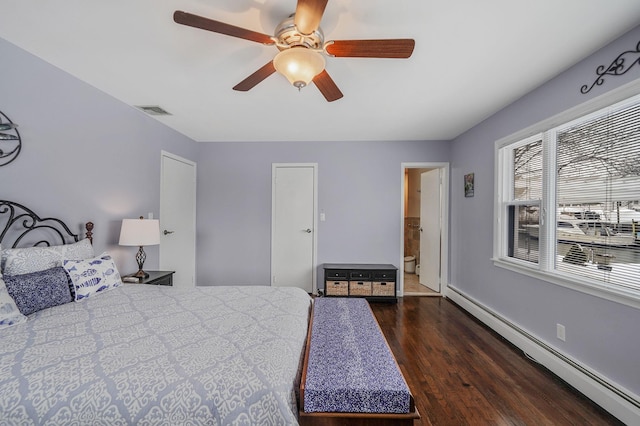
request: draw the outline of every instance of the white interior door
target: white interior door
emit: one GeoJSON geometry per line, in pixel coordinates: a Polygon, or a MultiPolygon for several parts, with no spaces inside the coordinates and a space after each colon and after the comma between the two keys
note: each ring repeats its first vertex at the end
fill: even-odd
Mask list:
{"type": "Polygon", "coordinates": [[[190,287],[195,286],[195,251],[196,207],[196,163],[163,151],[161,158],[161,175],[160,220],[161,241],[159,256],[160,270],[174,270],[173,285],[179,287],[190,287]]]}
{"type": "Polygon", "coordinates": [[[437,292],[441,291],[440,287],[441,275],[440,267],[441,263],[441,200],[440,169],[435,169],[421,174],[420,224],[420,269],[419,282],[424,285],[437,292]]]}
{"type": "Polygon", "coordinates": [[[282,164],[273,164],[272,174],[272,285],[283,287],[299,287],[312,294],[315,285],[315,235],[316,187],[317,165],[313,164],[294,165],[282,164]]]}

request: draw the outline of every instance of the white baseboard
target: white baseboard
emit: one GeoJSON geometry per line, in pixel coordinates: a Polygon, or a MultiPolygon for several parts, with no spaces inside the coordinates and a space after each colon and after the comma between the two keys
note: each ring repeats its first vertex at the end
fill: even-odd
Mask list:
{"type": "Polygon", "coordinates": [[[607,378],[590,369],[527,332],[516,324],[501,316],[454,287],[450,285],[445,288],[444,296],[450,299],[556,375],[617,418],[627,424],[640,424],[640,397],[618,385],[607,378]]]}

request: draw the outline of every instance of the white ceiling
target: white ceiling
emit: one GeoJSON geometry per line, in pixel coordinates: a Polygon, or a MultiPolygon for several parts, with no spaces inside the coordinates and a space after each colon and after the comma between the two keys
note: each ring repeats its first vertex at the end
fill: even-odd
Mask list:
{"type": "Polygon", "coordinates": [[[277,24],[295,10],[296,0],[0,0],[0,37],[24,49],[129,105],[160,105],[173,115],[156,119],[197,141],[259,141],[450,140],[623,34],[640,22],[640,0],[329,0],[321,25],[326,39],[414,38],[417,44],[411,59],[327,58],[327,69],[345,97],[329,104],[312,84],[298,93],[279,73],[271,76],[248,92],[234,92],[231,88],[273,58],[277,48],[176,24],[171,17],[177,9],[271,35],[277,24]]]}

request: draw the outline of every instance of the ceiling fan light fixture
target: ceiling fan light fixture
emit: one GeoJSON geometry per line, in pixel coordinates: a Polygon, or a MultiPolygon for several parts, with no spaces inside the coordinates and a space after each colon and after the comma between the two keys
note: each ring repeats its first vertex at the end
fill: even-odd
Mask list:
{"type": "Polygon", "coordinates": [[[282,51],[277,54],[273,61],[273,65],[278,72],[287,78],[290,83],[299,90],[309,84],[313,79],[317,75],[323,71],[325,67],[325,59],[319,52],[303,47],[293,47],[282,51]]]}

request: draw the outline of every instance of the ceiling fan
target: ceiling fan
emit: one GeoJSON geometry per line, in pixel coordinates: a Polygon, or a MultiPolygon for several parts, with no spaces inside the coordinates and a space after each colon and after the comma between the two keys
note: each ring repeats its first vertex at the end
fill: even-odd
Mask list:
{"type": "Polygon", "coordinates": [[[275,45],[280,51],[273,59],[238,84],[233,89],[239,91],[248,91],[277,71],[284,75],[294,87],[300,89],[313,82],[328,101],[332,102],[344,96],[326,70],[323,54],[335,57],[386,58],[410,58],[416,42],[412,39],[333,40],[325,42],[323,32],[319,26],[328,0],[298,0],[295,13],[280,23],[276,28],[274,36],[264,34],[182,11],[174,11],[174,21],[179,24],[202,29],[267,45],[275,45]]]}

